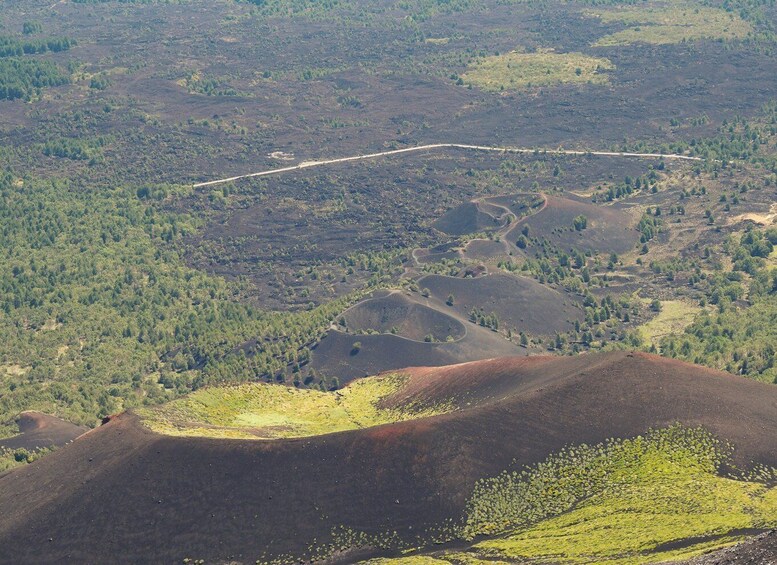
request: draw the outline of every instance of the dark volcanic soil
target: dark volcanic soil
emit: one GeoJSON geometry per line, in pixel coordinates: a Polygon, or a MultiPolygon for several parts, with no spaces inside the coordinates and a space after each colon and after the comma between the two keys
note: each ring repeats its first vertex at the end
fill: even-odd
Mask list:
{"type": "Polygon", "coordinates": [[[690,560],[687,565],[777,565],[777,531],[773,530],[731,547],[703,556],[690,560]]]}
{"type": "Polygon", "coordinates": [[[372,330],[382,333],[393,333],[411,340],[422,341],[430,334],[436,341],[445,341],[449,336],[452,340],[462,338],[466,333],[464,325],[456,319],[430,307],[417,303],[399,292],[395,292],[386,296],[367,299],[351,308],[343,315],[349,330],[372,330]]]}
{"type": "Polygon", "coordinates": [[[173,563],[186,557],[252,563],[264,554],[303,553],[314,538],[324,544],[335,525],[371,532],[395,529],[404,539],[449,517],[459,517],[476,480],[496,474],[514,464],[531,464],[568,444],[595,443],[610,437],[628,437],[677,422],[704,426],[735,445],[739,460],[777,464],[777,389],[742,378],[646,354],[614,353],[587,356],[506,358],[442,368],[412,370],[406,398],[466,400],[470,407],[446,415],[355,431],[294,440],[254,441],[165,437],[146,431],[132,414],[122,415],[50,456],[0,478],[0,562],[18,564],[71,563],[173,563]]]}
{"type": "Polygon", "coordinates": [[[52,447],[59,447],[76,438],[86,432],[88,429],[43,413],[32,411],[26,411],[19,415],[17,421],[20,433],[18,435],[0,440],[0,448],[15,449],[22,448],[30,450],[52,447]]]}
{"type": "Polygon", "coordinates": [[[553,332],[571,330],[574,320],[583,320],[583,312],[580,306],[579,298],[569,293],[551,288],[526,277],[498,273],[474,278],[457,278],[440,275],[428,275],[419,280],[420,287],[429,289],[432,295],[442,301],[452,294],[454,298],[453,308],[463,316],[468,316],[473,309],[481,311],[486,314],[496,313],[502,328],[513,328],[516,332],[523,331],[533,335],[553,335],[553,332]]]}

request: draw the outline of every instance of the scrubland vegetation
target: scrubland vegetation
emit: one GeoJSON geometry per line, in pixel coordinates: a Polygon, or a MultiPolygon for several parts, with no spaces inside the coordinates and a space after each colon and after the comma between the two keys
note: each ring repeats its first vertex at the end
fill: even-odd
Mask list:
{"type": "Polygon", "coordinates": [[[613,440],[593,446],[582,445],[568,448],[529,468],[519,471],[506,471],[498,477],[482,480],[476,487],[468,506],[464,523],[455,535],[470,540],[483,535],[465,550],[433,551],[428,554],[365,562],[400,565],[437,562],[457,564],[480,562],[551,561],[561,563],[661,563],[688,558],[742,539],[742,532],[772,528],[777,522],[777,490],[773,485],[775,470],[735,471],[723,477],[719,469],[730,463],[731,447],[721,443],[705,429],[674,427],[652,430],[643,436],[627,440],[613,440]]]}

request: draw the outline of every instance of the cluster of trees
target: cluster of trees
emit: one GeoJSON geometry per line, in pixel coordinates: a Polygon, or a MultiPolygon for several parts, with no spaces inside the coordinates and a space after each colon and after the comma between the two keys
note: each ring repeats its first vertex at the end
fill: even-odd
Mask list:
{"type": "Polygon", "coordinates": [[[22,27],[22,31],[24,35],[31,35],[43,32],[43,28],[41,23],[36,21],[24,21],[22,27]]]}
{"type": "Polygon", "coordinates": [[[473,308],[469,314],[469,320],[474,323],[476,323],[483,327],[498,331],[500,326],[499,320],[496,314],[492,312],[488,314],[481,308],[473,308]]]}
{"type": "Polygon", "coordinates": [[[0,60],[0,100],[30,99],[38,94],[42,88],[62,85],[70,83],[70,79],[55,63],[34,59],[11,59],[0,60]]]}
{"type": "Polygon", "coordinates": [[[533,276],[541,283],[560,284],[571,290],[578,290],[591,281],[590,271],[586,266],[591,257],[596,267],[600,266],[600,261],[589,252],[584,252],[574,248],[567,251],[560,249],[546,239],[534,238],[527,239],[523,234],[517,242],[517,246],[533,244],[535,252],[533,258],[527,258],[523,263],[519,265],[510,261],[502,261],[498,263],[499,268],[512,272],[520,271],[533,276]]]}
{"type": "MultiPolygon", "coordinates": [[[[371,14],[380,14],[385,12],[386,7],[381,5],[374,5],[350,2],[346,0],[246,0],[257,8],[263,15],[272,16],[301,16],[316,17],[329,16],[334,12],[341,11],[345,16],[358,15],[361,19],[371,14]]],[[[439,13],[456,13],[468,10],[480,5],[480,0],[401,0],[396,3],[396,8],[408,13],[408,19],[414,23],[422,22],[439,13]]]]}
{"type": "Polygon", "coordinates": [[[106,145],[107,141],[105,137],[100,137],[91,140],[76,138],[61,138],[49,141],[44,144],[42,151],[44,155],[69,159],[74,160],[87,160],[94,161],[100,155],[102,148],[106,145]]]}
{"type": "Polygon", "coordinates": [[[0,57],[16,57],[24,55],[37,54],[45,53],[49,51],[54,52],[66,51],[77,44],[76,40],[69,38],[22,39],[11,36],[0,36],[0,57]]]}
{"type": "Polygon", "coordinates": [[[77,423],[93,423],[100,417],[133,406],[160,402],[207,384],[255,379],[290,380],[310,359],[310,346],[320,339],[337,315],[362,295],[358,292],[308,311],[289,313],[266,313],[236,299],[246,289],[186,267],[176,250],[178,242],[193,231],[196,220],[186,215],[162,210],[157,200],[141,198],[138,193],[155,194],[169,189],[93,188],[69,181],[25,179],[7,170],[0,173],[0,375],[0,422],[10,422],[19,411],[32,408],[59,415],[77,423]]]}
{"type": "Polygon", "coordinates": [[[690,286],[700,292],[702,305],[713,305],[715,310],[705,309],[697,320],[682,334],[668,336],[661,341],[659,349],[662,354],[744,375],[767,382],[777,382],[777,368],[775,362],[777,351],[777,326],[774,322],[777,317],[777,270],[771,268],[764,258],[770,255],[777,240],[777,229],[766,230],[750,229],[740,237],[732,236],[724,243],[722,251],[732,260],[732,270],[727,270],[706,249],[704,255],[714,272],[705,272],[696,261],[691,262],[678,260],[666,265],[652,265],[654,272],[662,272],[672,277],[685,276],[690,286]]]}
{"type": "Polygon", "coordinates": [[[186,81],[187,89],[192,93],[202,94],[208,96],[239,96],[242,94],[229,85],[216,78],[208,77],[199,78],[189,77],[186,81]]]}
{"type": "Polygon", "coordinates": [[[749,120],[739,117],[723,122],[715,136],[703,138],[693,138],[688,141],[681,140],[656,147],[644,141],[621,149],[632,151],[648,151],[686,154],[705,158],[705,163],[697,165],[697,172],[703,169],[716,170],[728,167],[731,161],[747,161],[761,165],[769,172],[777,173],[777,158],[774,154],[773,143],[777,133],[777,102],[771,102],[763,107],[761,115],[757,120],[749,120]]]}
{"type": "Polygon", "coordinates": [[[3,447],[0,451],[0,473],[18,466],[32,462],[51,452],[52,448],[43,448],[30,450],[23,448],[9,449],[3,447]]]}
{"type": "Polygon", "coordinates": [[[587,228],[588,221],[586,215],[578,215],[573,220],[573,226],[576,231],[581,231],[587,228]]]}
{"type": "Polygon", "coordinates": [[[106,90],[111,84],[111,82],[107,75],[103,74],[99,74],[94,76],[90,80],[90,88],[96,90],[106,90]]]}
{"type": "MultiPolygon", "coordinates": [[[[651,193],[655,193],[659,190],[657,185],[659,178],[657,171],[653,168],[648,174],[634,178],[626,176],[624,181],[608,188],[606,192],[602,194],[597,194],[592,197],[593,203],[602,200],[609,202],[628,196],[636,192],[649,190],[651,193]]],[[[663,160],[658,166],[658,170],[664,170],[663,160]]]]}

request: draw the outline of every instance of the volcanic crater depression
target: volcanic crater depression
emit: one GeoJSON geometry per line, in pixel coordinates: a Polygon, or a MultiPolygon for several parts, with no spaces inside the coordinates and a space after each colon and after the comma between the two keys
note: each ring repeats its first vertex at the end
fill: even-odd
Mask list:
{"type": "Polygon", "coordinates": [[[313,389],[301,389],[258,383],[225,388],[206,389],[161,407],[139,411],[145,424],[154,431],[173,436],[196,436],[243,439],[276,439],[309,437],[394,423],[446,413],[458,409],[453,402],[444,399],[428,400],[409,393],[411,377],[401,374],[386,374],[354,381],[340,391],[326,392],[313,389]]]}

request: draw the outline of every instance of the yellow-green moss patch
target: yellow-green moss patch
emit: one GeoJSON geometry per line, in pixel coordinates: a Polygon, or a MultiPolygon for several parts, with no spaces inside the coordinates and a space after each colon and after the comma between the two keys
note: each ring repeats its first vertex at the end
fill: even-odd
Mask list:
{"type": "Polygon", "coordinates": [[[600,18],[603,23],[621,23],[627,25],[627,29],[602,37],[593,45],[598,47],[627,45],[635,43],[662,44],[670,44],[703,39],[712,39],[731,40],[746,37],[752,30],[750,24],[740,18],[738,14],[715,8],[682,4],[680,5],[655,5],[647,7],[634,7],[587,12],[588,14],[600,18]]]}
{"type": "Polygon", "coordinates": [[[144,422],[151,430],[168,435],[255,439],[297,438],[369,427],[429,416],[450,411],[453,406],[442,404],[431,406],[406,406],[402,408],[383,408],[379,402],[403,388],[407,378],[401,375],[387,375],[358,380],[339,391],[327,392],[260,383],[205,389],[160,407],[138,411],[144,422]]]}
{"type": "Polygon", "coordinates": [[[474,545],[471,553],[508,560],[526,559],[564,563],[654,563],[684,558],[737,541],[745,531],[777,526],[777,491],[771,482],[763,483],[720,476],[717,469],[727,459],[726,450],[706,431],[673,427],[638,438],[596,447],[580,446],[550,459],[528,474],[508,474],[479,484],[471,503],[468,530],[470,535],[493,532],[497,537],[474,545]]]}
{"type": "Polygon", "coordinates": [[[465,82],[485,90],[493,91],[512,90],[536,86],[547,86],[568,83],[586,83],[603,84],[608,82],[608,76],[604,71],[613,70],[614,66],[608,59],[591,57],[580,53],[563,53],[547,52],[525,53],[510,52],[505,54],[487,57],[473,64],[462,77],[465,82]]]}
{"type": "Polygon", "coordinates": [[[643,340],[647,343],[657,344],[663,338],[671,334],[679,334],[694,321],[697,314],[701,312],[701,307],[686,301],[678,300],[660,301],[660,310],[654,318],[647,322],[639,326],[638,330],[643,340]]]}

